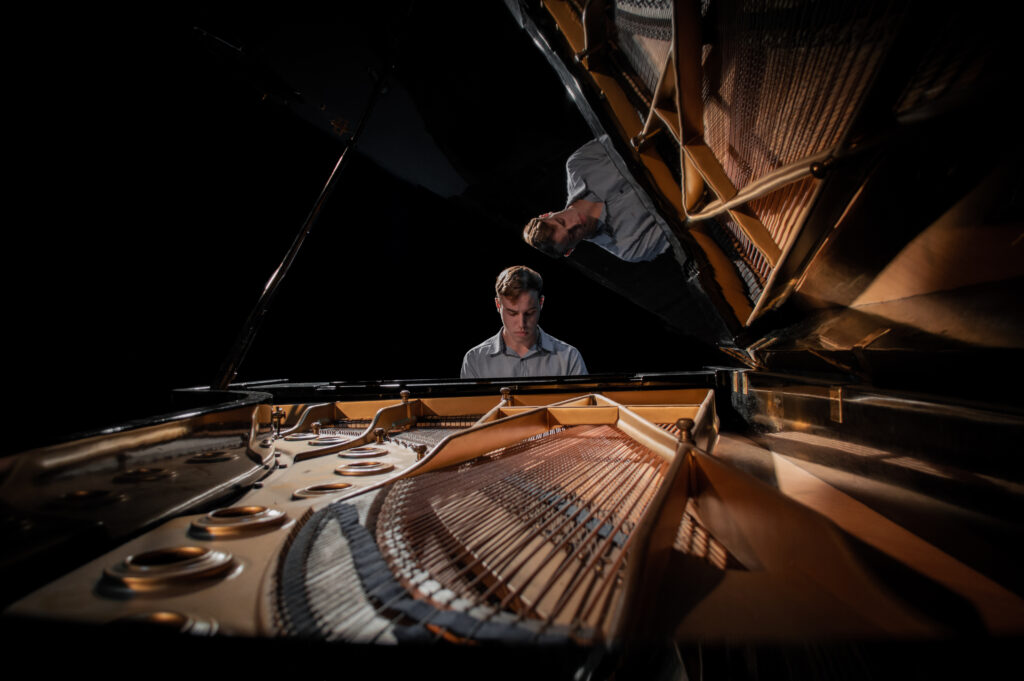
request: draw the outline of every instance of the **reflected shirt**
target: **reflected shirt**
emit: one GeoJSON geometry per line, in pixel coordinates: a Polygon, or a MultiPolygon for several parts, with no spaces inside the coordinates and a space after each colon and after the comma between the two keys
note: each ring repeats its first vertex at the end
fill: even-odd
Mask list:
{"type": "Polygon", "coordinates": [[[547,334],[538,326],[538,341],[522,358],[504,342],[501,330],[494,336],[472,348],[465,354],[460,374],[461,378],[491,378],[584,375],[588,374],[584,361],[576,348],[547,334]]]}
{"type": "Polygon", "coordinates": [[[598,220],[599,230],[595,235],[586,239],[623,260],[636,262],[652,260],[670,247],[665,232],[670,228],[657,214],[653,204],[642,188],[634,183],[624,162],[611,145],[610,139],[605,135],[585,144],[570,156],[566,163],[568,205],[579,199],[602,202],[604,207],[598,220]]]}

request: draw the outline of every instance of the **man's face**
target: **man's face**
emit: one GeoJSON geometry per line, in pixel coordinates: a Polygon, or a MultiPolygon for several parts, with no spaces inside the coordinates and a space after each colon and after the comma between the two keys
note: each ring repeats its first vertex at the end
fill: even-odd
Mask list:
{"type": "Polygon", "coordinates": [[[561,211],[541,216],[542,220],[553,228],[551,242],[558,251],[564,256],[568,256],[582,239],[584,226],[584,215],[572,206],[561,211]]]}
{"type": "Polygon", "coordinates": [[[500,296],[495,298],[495,302],[503,323],[503,328],[506,338],[506,342],[512,341],[518,344],[533,345],[536,341],[539,317],[543,302],[543,296],[538,296],[537,291],[523,291],[515,298],[500,296]]]}

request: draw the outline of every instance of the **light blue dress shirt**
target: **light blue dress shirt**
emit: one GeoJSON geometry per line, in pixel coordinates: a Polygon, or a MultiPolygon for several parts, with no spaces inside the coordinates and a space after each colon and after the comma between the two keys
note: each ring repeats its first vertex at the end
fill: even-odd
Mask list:
{"type": "Polygon", "coordinates": [[[576,348],[547,334],[538,326],[538,339],[536,344],[522,357],[505,345],[501,330],[494,336],[469,350],[464,357],[460,377],[465,378],[492,378],[584,375],[588,373],[584,361],[576,348]]]}
{"type": "Polygon", "coordinates": [[[581,198],[604,203],[604,208],[599,219],[599,232],[587,239],[621,259],[632,262],[652,260],[670,247],[666,234],[670,228],[658,215],[651,200],[638,185],[634,183],[624,162],[611,145],[610,139],[605,135],[585,144],[570,156],[566,164],[568,198],[566,206],[581,198]]]}

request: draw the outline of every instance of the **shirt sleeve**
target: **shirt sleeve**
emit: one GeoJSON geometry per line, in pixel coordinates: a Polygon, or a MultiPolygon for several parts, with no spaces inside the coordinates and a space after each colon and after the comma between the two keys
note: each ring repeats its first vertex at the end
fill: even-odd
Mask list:
{"type": "Polygon", "coordinates": [[[580,352],[573,347],[568,359],[568,370],[567,375],[588,375],[588,371],[580,352]]]}
{"type": "Polygon", "coordinates": [[[594,182],[600,180],[602,174],[607,175],[601,168],[610,165],[607,158],[607,154],[599,139],[592,140],[575,151],[566,161],[567,197],[566,206],[581,198],[588,198],[589,200],[604,201],[602,193],[595,188],[594,182]]]}
{"type": "Polygon", "coordinates": [[[463,360],[460,374],[460,378],[479,378],[470,360],[471,353],[467,352],[463,360]]]}

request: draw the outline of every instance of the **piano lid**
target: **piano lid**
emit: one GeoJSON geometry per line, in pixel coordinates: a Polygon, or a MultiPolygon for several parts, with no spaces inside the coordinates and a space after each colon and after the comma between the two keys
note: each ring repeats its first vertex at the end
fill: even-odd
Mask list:
{"type": "MultiPolygon", "coordinates": [[[[720,348],[753,368],[854,376],[871,384],[954,392],[991,383],[976,368],[992,362],[1017,366],[1024,333],[1021,316],[1013,312],[1022,290],[1024,230],[1019,219],[1020,174],[1013,160],[1019,147],[999,96],[1019,60],[1006,56],[999,17],[962,7],[952,13],[910,3],[884,1],[847,6],[758,3],[511,1],[506,3],[569,88],[594,133],[609,132],[637,178],[659,202],[681,246],[680,266],[696,268],[687,290],[709,298],[729,330],[719,341],[720,348]]],[[[625,265],[614,275],[605,267],[605,253],[581,248],[571,259],[597,279],[640,290],[647,281],[631,282],[625,265]]]]}

